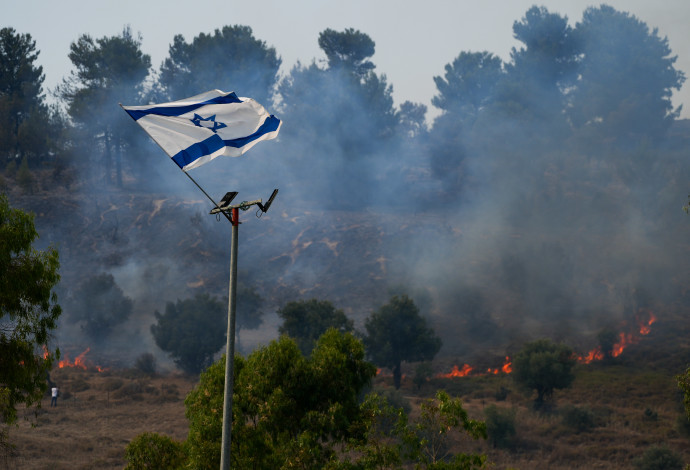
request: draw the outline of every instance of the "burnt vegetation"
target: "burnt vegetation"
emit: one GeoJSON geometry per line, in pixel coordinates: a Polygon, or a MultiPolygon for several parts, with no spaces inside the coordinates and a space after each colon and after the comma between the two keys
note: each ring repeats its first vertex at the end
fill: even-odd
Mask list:
{"type": "MultiPolygon", "coordinates": [[[[437,88],[433,120],[422,103],[394,104],[392,83],[376,71],[375,39],[361,31],[325,29],[316,39],[324,55],[280,75],[280,48],[258,39],[247,25],[227,26],[192,38],[172,37],[169,58],[155,71],[138,35],[127,28],[113,37],[77,36],[68,55],[75,68],[57,90],[44,90],[39,46],[29,35],[4,27],[0,32],[0,188],[12,205],[34,213],[39,247],[56,246],[60,254],[59,301],[64,309],[50,346],[78,352],[89,349],[93,364],[69,362],[51,372],[50,380],[60,383],[64,408],[39,414],[37,430],[19,427],[18,456],[24,468],[58,454],[43,452],[42,432],[76,428],[102,411],[141,413],[159,405],[176,417],[169,426],[152,420],[79,447],[85,456],[99,446],[118,450],[79,465],[122,469],[125,443],[135,438],[130,452],[153,447],[181,462],[180,443],[188,436],[183,401],[207,366],[215,367],[224,342],[230,232],[225,222],[216,223],[195,189],[117,106],[178,99],[214,88],[254,97],[283,121],[279,141],[259,145],[242,159],[219,160],[192,171],[213,197],[235,189],[248,200],[281,189],[270,211],[259,220],[242,213],[237,351],[257,362],[269,341],[285,333],[280,343],[304,368],[323,333],[332,327],[344,334],[380,370],[368,386],[369,362],[345,399],[372,390],[403,406],[414,420],[440,389],[462,399],[471,419],[486,420],[487,441],[453,439],[443,444],[449,456],[483,454],[499,468],[651,468],[655,461],[688,462],[689,426],[674,379],[690,362],[690,303],[687,230],[690,125],[670,99],[685,81],[666,37],[635,16],[604,5],[587,9],[578,23],[543,7],[532,7],[512,25],[519,44],[505,62],[489,51],[459,51],[441,71],[428,71],[437,88]]],[[[370,428],[329,430],[337,439],[375,437],[376,427],[364,417],[386,409],[382,402],[348,403],[347,417],[370,428]]],[[[210,412],[200,400],[192,422],[210,412]]],[[[349,455],[367,455],[371,448],[354,446],[349,455]]],[[[403,425],[397,442],[380,441],[393,446],[406,442],[403,425]]],[[[339,454],[335,444],[320,459],[339,454]]],[[[263,440],[249,425],[243,432],[263,440]]],[[[265,454],[277,466],[281,455],[265,454]]],[[[294,428],[291,433],[325,432],[294,428]]]]}

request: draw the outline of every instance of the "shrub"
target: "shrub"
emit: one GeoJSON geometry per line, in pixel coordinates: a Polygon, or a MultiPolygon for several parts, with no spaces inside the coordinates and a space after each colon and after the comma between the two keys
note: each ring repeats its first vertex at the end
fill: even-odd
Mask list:
{"type": "Polygon", "coordinates": [[[590,431],[592,429],[596,426],[594,413],[588,408],[569,405],[564,407],[561,411],[562,419],[562,423],[569,428],[570,428],[578,433],[590,431]]]}
{"type": "Polygon", "coordinates": [[[151,353],[143,353],[136,359],[134,367],[139,371],[147,375],[152,376],[156,374],[156,361],[155,356],[151,353]]]}
{"type": "Polygon", "coordinates": [[[635,460],[634,465],[637,470],[682,470],[683,466],[682,457],[678,454],[665,446],[653,446],[648,449],[641,457],[635,460]]]}
{"type": "Polygon", "coordinates": [[[132,440],[127,446],[125,452],[125,458],[127,462],[125,470],[154,469],[171,469],[182,468],[185,460],[185,456],[182,444],[166,436],[155,433],[143,433],[132,440]]]}
{"type": "Polygon", "coordinates": [[[483,410],[486,417],[486,423],[488,438],[494,448],[509,448],[513,446],[513,441],[516,434],[515,423],[515,417],[516,413],[515,409],[500,408],[494,405],[490,405],[483,410]]]}

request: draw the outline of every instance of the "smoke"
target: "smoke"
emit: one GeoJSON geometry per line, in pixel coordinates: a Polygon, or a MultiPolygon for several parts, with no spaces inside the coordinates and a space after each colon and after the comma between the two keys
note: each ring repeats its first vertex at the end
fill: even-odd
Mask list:
{"type": "MultiPolygon", "coordinates": [[[[359,324],[393,293],[411,293],[445,343],[441,354],[464,355],[486,349],[501,355],[525,340],[545,336],[581,344],[593,344],[598,330],[633,317],[642,308],[661,310],[671,303],[688,303],[688,271],[685,265],[687,219],[680,210],[690,173],[685,153],[672,132],[664,141],[617,145],[582,131],[565,134],[550,118],[494,109],[480,114],[474,122],[453,122],[453,116],[442,115],[429,132],[422,126],[413,134],[396,125],[389,87],[382,75],[355,82],[346,74],[313,65],[297,65],[279,87],[275,110],[284,123],[279,139],[258,145],[242,159],[218,159],[190,173],[216,201],[227,191],[239,191],[237,201],[268,197],[274,188],[281,189],[269,212],[256,219],[254,210],[241,213],[239,263],[245,285],[253,286],[266,301],[263,327],[243,334],[245,351],[276,336],[278,325],[274,312],[287,301],[314,297],[331,301],[359,324]]],[[[227,296],[230,225],[207,214],[212,205],[156,146],[138,129],[112,101],[99,114],[113,117],[129,140],[122,155],[126,178],[122,190],[102,185],[92,171],[102,163],[88,159],[80,166],[80,184],[53,200],[49,211],[40,209],[44,201],[27,200],[26,205],[38,213],[39,232],[60,249],[64,295],[95,273],[108,272],[133,304],[131,316],[97,348],[112,353],[125,350],[132,357],[147,351],[163,357],[148,332],[156,310],[162,311],[166,302],[187,298],[200,291],[227,296]]],[[[64,343],[79,342],[81,333],[72,325],[73,314],[67,308],[57,336],[64,343]]],[[[541,103],[545,109],[557,108],[555,103],[541,103]]]]}

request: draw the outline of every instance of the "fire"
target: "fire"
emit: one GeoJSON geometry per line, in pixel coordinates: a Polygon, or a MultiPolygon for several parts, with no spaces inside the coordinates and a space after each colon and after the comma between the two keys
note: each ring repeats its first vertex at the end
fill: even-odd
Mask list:
{"type": "Polygon", "coordinates": [[[653,312],[649,311],[649,319],[645,322],[640,325],[640,328],[639,333],[642,335],[646,335],[650,333],[651,329],[651,325],[656,322],[657,319],[653,312]]]}
{"type": "MultiPolygon", "coordinates": [[[[620,356],[626,347],[631,344],[637,344],[641,338],[632,333],[621,332],[618,337],[619,339],[613,346],[611,353],[614,358],[620,356]]],[[[587,353],[587,355],[577,357],[578,362],[588,364],[596,360],[600,360],[604,359],[604,355],[600,347],[596,347],[587,353]]],[[[651,331],[651,325],[656,322],[657,318],[652,311],[648,311],[649,319],[642,321],[638,320],[639,332],[640,335],[648,335],[651,331]]]]}
{"type": "Polygon", "coordinates": [[[464,377],[470,374],[473,368],[467,364],[464,364],[462,368],[463,369],[459,369],[457,365],[454,365],[452,371],[447,374],[438,374],[437,377],[444,378],[464,377]]]}
{"type": "MultiPolygon", "coordinates": [[[[85,370],[89,368],[86,361],[85,357],[90,350],[90,346],[76,357],[72,363],[70,360],[69,356],[65,351],[64,359],[59,361],[58,368],[63,368],[67,367],[78,368],[85,370]]],[[[97,365],[93,367],[99,372],[102,372],[108,369],[97,365]]]]}
{"type": "Polygon", "coordinates": [[[465,377],[471,375],[497,375],[500,373],[508,374],[512,372],[512,362],[509,356],[506,356],[504,364],[499,368],[488,368],[485,373],[472,373],[476,369],[465,363],[461,369],[455,364],[450,373],[444,374],[441,373],[436,375],[437,378],[446,378],[465,377]]]}

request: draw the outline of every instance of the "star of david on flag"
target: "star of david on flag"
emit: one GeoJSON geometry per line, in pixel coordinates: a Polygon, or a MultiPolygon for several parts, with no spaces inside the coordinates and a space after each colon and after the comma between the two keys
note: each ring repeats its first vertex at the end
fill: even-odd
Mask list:
{"type": "Polygon", "coordinates": [[[240,98],[233,92],[228,93],[218,90],[212,90],[192,97],[172,102],[141,106],[123,106],[124,110],[149,134],[183,171],[193,169],[221,155],[237,157],[242,155],[259,141],[273,139],[278,135],[281,124],[280,120],[266,111],[259,103],[249,98],[240,98]]]}

